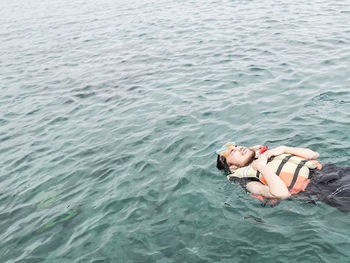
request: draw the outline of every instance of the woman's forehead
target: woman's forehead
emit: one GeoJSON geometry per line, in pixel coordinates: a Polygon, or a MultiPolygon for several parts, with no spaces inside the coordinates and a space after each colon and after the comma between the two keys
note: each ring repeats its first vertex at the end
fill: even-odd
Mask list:
{"type": "Polygon", "coordinates": [[[233,147],[233,145],[231,145],[227,147],[227,149],[223,152],[220,154],[223,156],[227,159],[230,154],[233,147]]]}

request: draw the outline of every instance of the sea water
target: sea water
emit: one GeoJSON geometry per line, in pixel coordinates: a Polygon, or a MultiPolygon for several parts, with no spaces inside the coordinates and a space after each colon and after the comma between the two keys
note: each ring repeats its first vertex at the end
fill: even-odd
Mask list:
{"type": "Polygon", "coordinates": [[[274,207],[262,206],[260,201],[249,196],[242,188],[227,181],[223,173],[216,169],[216,150],[229,140],[248,146],[263,144],[271,148],[281,145],[308,147],[320,153],[320,162],[349,166],[350,146],[349,131],[350,107],[350,1],[260,0],[182,0],[96,1],[77,0],[19,1],[1,0],[0,6],[0,262],[261,262],[347,262],[350,255],[350,215],[319,202],[287,200],[274,207]]]}

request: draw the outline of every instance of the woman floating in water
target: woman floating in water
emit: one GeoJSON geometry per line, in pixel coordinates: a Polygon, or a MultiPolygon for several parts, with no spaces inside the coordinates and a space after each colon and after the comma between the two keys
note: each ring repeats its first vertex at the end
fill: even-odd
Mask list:
{"type": "Polygon", "coordinates": [[[217,152],[217,168],[226,171],[228,180],[238,182],[255,197],[267,201],[269,200],[284,199],[296,194],[306,196],[312,200],[319,200],[338,208],[343,211],[350,211],[350,167],[339,167],[329,164],[324,167],[316,160],[319,156],[318,153],[306,148],[301,148],[282,146],[269,150],[265,147],[259,146],[248,148],[231,143],[227,143],[224,147],[217,152]]]}

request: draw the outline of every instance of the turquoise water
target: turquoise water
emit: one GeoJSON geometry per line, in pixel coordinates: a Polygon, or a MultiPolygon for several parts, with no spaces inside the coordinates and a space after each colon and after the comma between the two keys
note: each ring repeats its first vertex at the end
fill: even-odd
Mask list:
{"type": "Polygon", "coordinates": [[[349,120],[350,116],[350,4],[346,1],[269,1],[265,0],[239,1],[191,1],[149,0],[131,1],[3,0],[0,4],[0,225],[0,262],[300,262],[347,262],[350,255],[350,216],[322,203],[312,204],[299,201],[284,201],[277,207],[262,207],[260,202],[248,196],[239,186],[230,184],[215,166],[215,150],[230,139],[244,145],[264,144],[273,147],[281,145],[308,147],[321,153],[320,162],[343,166],[350,165],[349,120]]]}

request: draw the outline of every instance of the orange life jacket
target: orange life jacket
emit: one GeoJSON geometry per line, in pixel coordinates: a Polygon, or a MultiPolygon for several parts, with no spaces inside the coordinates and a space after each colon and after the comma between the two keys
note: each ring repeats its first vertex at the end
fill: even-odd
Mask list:
{"type": "MultiPolygon", "coordinates": [[[[314,160],[306,160],[298,156],[284,154],[270,158],[267,164],[281,179],[287,187],[290,194],[296,194],[300,192],[300,191],[304,191],[310,181],[309,176],[310,169],[321,169],[322,167],[318,161],[314,160]]],[[[250,166],[248,166],[236,170],[233,174],[228,175],[228,179],[235,178],[256,178],[263,184],[267,185],[266,178],[257,171],[250,166]]]]}

